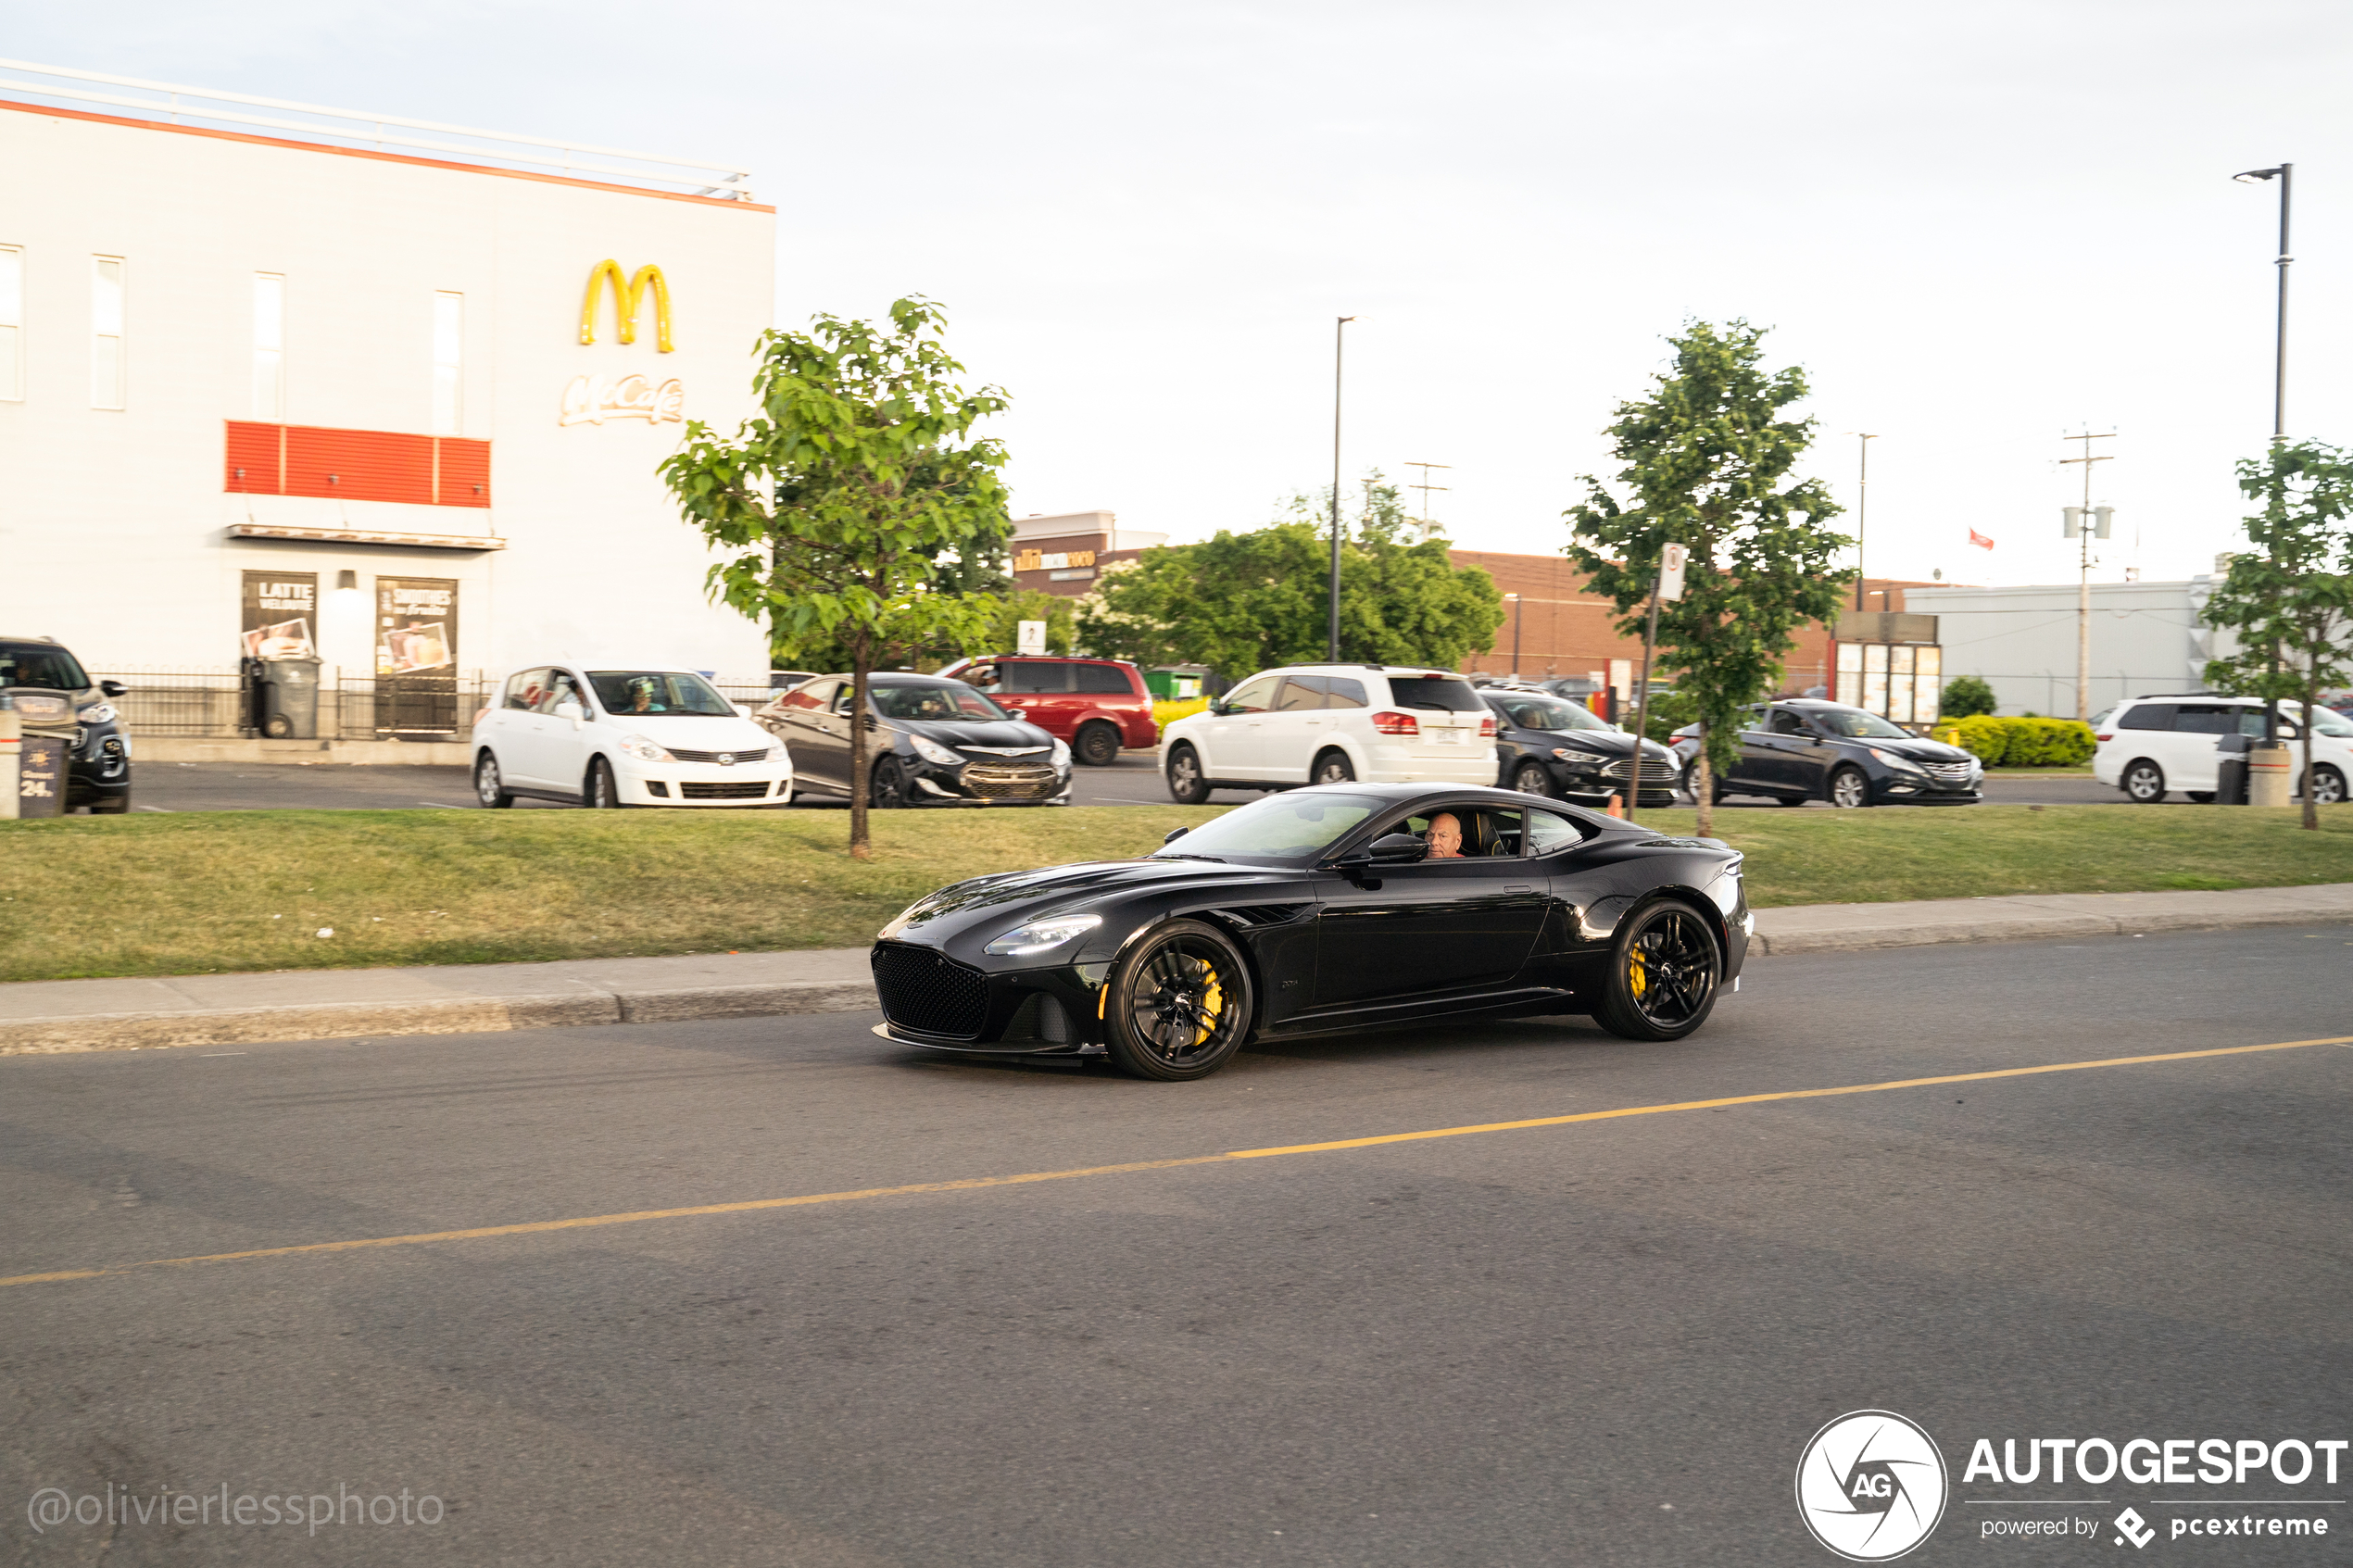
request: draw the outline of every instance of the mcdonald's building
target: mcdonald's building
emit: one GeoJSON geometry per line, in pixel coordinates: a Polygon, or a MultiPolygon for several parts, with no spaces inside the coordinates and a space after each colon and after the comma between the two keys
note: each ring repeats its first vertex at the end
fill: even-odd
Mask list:
{"type": "Polygon", "coordinates": [[[739,168],[82,73],[15,70],[0,108],[0,635],[55,635],[93,670],[153,686],[173,672],[235,671],[242,658],[317,658],[322,689],[430,675],[469,683],[528,660],[615,659],[756,677],[768,666],[762,629],[705,595],[711,553],[679,516],[656,470],[694,419],[729,429],[749,411],[753,340],[774,320],[774,217],[739,168]]]}

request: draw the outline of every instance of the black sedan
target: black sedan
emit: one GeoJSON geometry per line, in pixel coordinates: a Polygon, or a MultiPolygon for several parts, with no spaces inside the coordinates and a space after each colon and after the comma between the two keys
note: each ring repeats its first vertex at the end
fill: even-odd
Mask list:
{"type": "Polygon", "coordinates": [[[1246,1042],[1486,1015],[1586,1013],[1623,1038],[1675,1040],[1700,1027],[1724,986],[1736,984],[1752,930],[1737,854],[1717,840],[1667,837],[1630,822],[1495,788],[1347,783],[1273,794],[1185,832],[1147,858],[996,874],[954,884],[916,902],[882,929],[871,957],[888,1039],[962,1053],[1101,1058],[1136,1077],[1181,1081],[1215,1072],[1246,1042]]]}
{"type": "MultiPolygon", "coordinates": [[[[923,806],[1068,805],[1071,796],[1071,762],[1068,746],[959,680],[891,671],[869,675],[865,784],[873,808],[923,806]]],[[[808,679],[752,715],[756,722],[784,741],[794,764],[797,793],[847,798],[850,792],[852,677],[839,674],[808,679]]]]}
{"type": "MultiPolygon", "coordinates": [[[[1498,719],[1499,784],[1516,791],[1604,807],[1613,796],[1624,797],[1635,736],[1596,717],[1589,709],[1544,692],[1520,689],[1491,689],[1481,694],[1498,719]]],[[[1641,809],[1673,806],[1680,768],[1673,752],[1655,741],[1644,741],[1642,747],[1641,809]]]]}
{"type": "MultiPolygon", "coordinates": [[[[1982,799],[1982,764],[1964,749],[1917,737],[1889,721],[1862,709],[1817,699],[1790,699],[1748,709],[1738,757],[1729,775],[1715,781],[1714,798],[1733,795],[1761,796],[1793,807],[1818,797],[1835,807],[1856,808],[1885,804],[1968,805],[1982,799]]],[[[1699,747],[1696,725],[1677,732],[1675,749],[1684,765],[1687,789],[1699,747]]]]}

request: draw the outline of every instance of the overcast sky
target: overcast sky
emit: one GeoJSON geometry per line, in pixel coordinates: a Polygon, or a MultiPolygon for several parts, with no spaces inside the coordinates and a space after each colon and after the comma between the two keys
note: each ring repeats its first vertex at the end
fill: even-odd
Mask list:
{"type": "Polygon", "coordinates": [[[898,294],[925,292],[950,307],[952,345],[975,376],[1006,386],[1017,512],[1113,508],[1125,525],[1190,538],[1265,521],[1283,495],[1329,481],[1334,318],[1356,315],[1348,335],[1346,472],[1446,462],[1434,513],[1465,547],[1555,552],[1580,474],[1607,468],[1601,428],[1664,364],[1662,337],[1689,318],[1768,324],[1772,359],[1806,368],[1820,434],[1809,462],[1852,508],[1856,431],[1873,431],[1868,562],[1873,573],[2015,583],[2072,578],[2057,508],[2081,496],[2065,432],[2117,429],[2093,497],[2120,508],[2097,576],[2183,577],[2232,545],[2239,508],[2231,467],[2270,435],[2276,186],[2233,183],[2233,172],[2289,159],[2297,165],[2289,431],[2353,445],[2353,223],[2347,217],[2353,10],[2341,0],[2001,4],[499,4],[0,2],[7,54],[20,59],[748,164],[778,212],[778,321],[879,311],[898,294]]]}

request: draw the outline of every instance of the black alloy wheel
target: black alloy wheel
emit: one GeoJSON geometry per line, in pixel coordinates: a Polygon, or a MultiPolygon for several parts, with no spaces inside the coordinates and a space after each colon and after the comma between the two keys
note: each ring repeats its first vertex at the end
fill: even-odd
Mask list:
{"type": "Polygon", "coordinates": [[[1206,803],[1211,794],[1211,788],[1204,775],[1197,754],[1190,746],[1180,744],[1172,750],[1167,765],[1166,781],[1172,799],[1180,805],[1196,806],[1206,803]]]}
{"type": "Polygon", "coordinates": [[[1169,921],[1139,943],[1109,983],[1114,988],[1104,1009],[1112,1064],[1130,1076],[1157,1081],[1182,1081],[1204,1077],[1221,1068],[1236,1052],[1251,1029],[1255,1002],[1249,973],[1238,951],[1217,928],[1197,921],[1169,921]]]}
{"type": "Polygon", "coordinates": [[[2316,805],[2330,805],[2345,803],[2347,797],[2347,780],[2339,770],[2329,765],[2319,765],[2313,771],[2309,797],[2316,805]]]}
{"type": "Polygon", "coordinates": [[[1317,784],[1341,784],[1354,781],[1355,777],[1352,764],[1345,754],[1337,750],[1327,750],[1317,757],[1311,771],[1310,783],[1317,784]]]}
{"type": "Polygon", "coordinates": [[[1686,904],[1667,900],[1652,906],[1625,922],[1615,942],[1602,1003],[1593,1012],[1594,1020],[1612,1034],[1632,1040],[1661,1041],[1681,1038],[1697,1029],[1707,1017],[1720,985],[1724,960],[1711,922],[1686,904]]]}
{"type": "Polygon", "coordinates": [[[477,761],[474,775],[474,786],[481,804],[484,809],[508,809],[513,806],[516,797],[503,787],[503,778],[494,754],[484,751],[477,761]]]}
{"type": "Polygon", "coordinates": [[[1117,729],[1109,723],[1098,721],[1080,726],[1073,749],[1078,760],[1085,765],[1098,767],[1109,766],[1116,761],[1122,746],[1122,738],[1117,729]]]}
{"type": "Polygon", "coordinates": [[[1831,806],[1843,809],[1859,809],[1873,805],[1871,786],[1868,779],[1860,770],[1850,765],[1842,767],[1834,771],[1829,783],[1828,797],[1831,806]]]}
{"type": "Polygon", "coordinates": [[[904,768],[895,757],[886,757],[877,762],[871,774],[870,807],[878,809],[891,809],[906,808],[909,804],[909,795],[904,768]]]}
{"type": "Polygon", "coordinates": [[[618,796],[617,785],[610,762],[601,756],[592,759],[586,777],[583,797],[583,806],[593,809],[619,809],[622,805],[618,796]]]}
{"type": "Polygon", "coordinates": [[[1554,795],[1549,773],[1541,763],[1531,759],[1522,760],[1514,771],[1511,787],[1520,793],[1549,797],[1554,795]]]}
{"type": "Polygon", "coordinates": [[[2120,788],[2130,800],[2138,804],[2154,804],[2162,802],[2167,792],[2167,784],[2161,768],[2154,762],[2145,759],[2137,759],[2126,767],[2120,781],[2120,788]]]}

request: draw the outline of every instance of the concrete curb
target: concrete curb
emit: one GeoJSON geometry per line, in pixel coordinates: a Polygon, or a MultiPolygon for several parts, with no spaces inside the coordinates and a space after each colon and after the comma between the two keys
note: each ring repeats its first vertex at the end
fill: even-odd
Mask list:
{"type": "MultiPolygon", "coordinates": [[[[387,971],[331,971],[0,985],[0,1056],[119,1049],[229,1046],[315,1039],[486,1033],[539,1028],[862,1011],[877,1006],[863,948],[387,971]],[[373,998],[334,999],[324,993],[377,990],[373,998]]],[[[2306,924],[2353,924],[2353,883],[2220,892],[2046,896],[1899,903],[1798,906],[1759,910],[1752,955],[1779,956],[1932,945],[2306,924]]]]}

